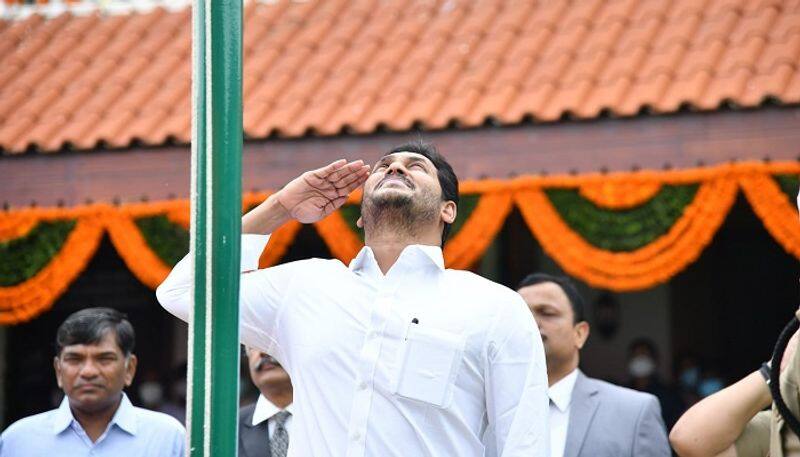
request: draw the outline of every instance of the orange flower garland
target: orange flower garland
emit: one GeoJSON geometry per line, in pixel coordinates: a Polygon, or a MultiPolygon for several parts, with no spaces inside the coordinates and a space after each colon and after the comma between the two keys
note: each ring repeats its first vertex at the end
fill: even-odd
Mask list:
{"type": "Polygon", "coordinates": [[[293,241],[299,231],[302,227],[302,224],[296,221],[290,221],[271,235],[268,243],[259,260],[259,268],[265,268],[277,264],[284,255],[293,241]]]}
{"type": "Polygon", "coordinates": [[[445,244],[443,255],[447,267],[457,269],[466,269],[470,267],[480,258],[501,228],[513,206],[513,197],[511,192],[505,191],[485,194],[479,199],[478,203],[470,216],[455,236],[445,244]]]}
{"type": "Polygon", "coordinates": [[[599,207],[604,208],[618,210],[631,208],[642,204],[648,201],[660,191],[662,186],[660,182],[646,181],[638,182],[634,180],[612,180],[587,184],[580,187],[579,190],[580,195],[589,200],[599,207]]]}
{"type": "Polygon", "coordinates": [[[130,215],[118,211],[108,213],[105,219],[105,225],[113,245],[124,262],[137,279],[149,287],[155,289],[167,276],[171,270],[149,246],[130,215]]]}
{"type": "Polygon", "coordinates": [[[0,324],[9,325],[27,321],[50,308],[52,304],[68,287],[86,267],[98,247],[103,234],[103,224],[98,218],[89,216],[78,221],[75,227],[66,239],[60,253],[54,257],[52,261],[34,276],[23,283],[9,287],[0,287],[0,324]]]}
{"type": "MultiPolygon", "coordinates": [[[[576,176],[523,177],[511,180],[489,180],[466,182],[461,185],[462,193],[482,194],[479,203],[460,231],[447,243],[444,254],[449,267],[468,268],[480,257],[499,231],[514,203],[519,207],[528,226],[547,252],[569,273],[596,286],[620,291],[643,289],[668,280],[696,259],[721,225],[741,187],[752,207],[769,232],[787,251],[800,259],[800,219],[791,199],[787,199],[772,178],[773,174],[800,174],[800,163],[742,163],[699,169],[602,174],[598,173],[576,176]],[[592,246],[562,220],[543,190],[550,187],[578,188],[582,195],[602,207],[619,209],[648,200],[662,185],[700,183],[696,197],[668,232],[646,246],[631,252],[610,252],[592,246]]],[[[100,204],[63,208],[31,208],[0,213],[0,242],[24,236],[41,221],[76,219],[77,223],[60,250],[44,268],[24,283],[0,289],[0,325],[26,321],[47,310],[87,265],[106,230],[129,269],[147,286],[156,287],[170,270],[146,242],[134,219],[164,214],[174,223],[187,227],[189,219],[189,201],[173,201],[127,204],[118,207],[100,204]]],[[[348,263],[363,244],[338,211],[314,225],[336,258],[348,263]]],[[[260,263],[264,266],[276,264],[294,240],[302,225],[289,223],[274,233],[260,263]]],[[[247,193],[242,204],[246,208],[263,201],[268,193],[247,193]]],[[[360,192],[356,192],[347,200],[353,204],[361,199],[360,192]]]]}
{"type": "Polygon", "coordinates": [[[317,231],[329,248],[332,255],[347,265],[356,256],[363,246],[363,242],[350,228],[338,210],[320,221],[314,224],[317,231]]]}
{"type": "Polygon", "coordinates": [[[800,223],[798,223],[798,212],[794,205],[780,189],[774,179],[768,176],[757,174],[743,176],[739,181],[746,197],[757,216],[761,219],[771,236],[778,241],[785,250],[796,257],[800,258],[800,223]]]}
{"type": "Polygon", "coordinates": [[[38,222],[35,218],[28,215],[20,214],[12,214],[10,215],[0,215],[0,242],[6,241],[17,238],[24,237],[36,226],[38,222]]]}
{"type": "Polygon", "coordinates": [[[547,253],[552,257],[569,273],[597,287],[623,291],[647,288],[667,280],[697,258],[722,223],[735,199],[736,193],[736,181],[728,177],[722,177],[701,185],[694,200],[686,209],[683,216],[674,224],[670,231],[652,243],[635,251],[614,253],[597,248],[587,243],[562,220],[543,191],[538,189],[521,192],[516,195],[516,202],[528,226],[532,230],[547,253]]]}

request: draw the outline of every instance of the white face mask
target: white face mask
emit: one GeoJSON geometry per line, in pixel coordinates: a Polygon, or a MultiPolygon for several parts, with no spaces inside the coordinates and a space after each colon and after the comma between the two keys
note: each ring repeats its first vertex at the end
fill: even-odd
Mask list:
{"type": "Polygon", "coordinates": [[[163,398],[163,390],[160,384],[156,382],[145,382],[140,385],[138,390],[139,396],[142,402],[146,405],[152,405],[157,404],[161,402],[163,398]]]}
{"type": "Polygon", "coordinates": [[[654,373],[655,369],[655,362],[649,356],[643,355],[638,355],[631,359],[629,363],[628,368],[630,375],[637,378],[643,378],[648,377],[654,373]]]}

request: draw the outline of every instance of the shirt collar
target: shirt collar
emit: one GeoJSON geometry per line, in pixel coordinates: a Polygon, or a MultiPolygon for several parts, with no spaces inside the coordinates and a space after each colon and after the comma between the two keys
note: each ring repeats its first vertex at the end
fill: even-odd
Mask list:
{"type": "MultiPolygon", "coordinates": [[[[133,406],[124,392],[118,408],[109,424],[109,428],[116,423],[120,428],[133,435],[136,435],[137,427],[135,411],[133,406]]],[[[55,413],[52,430],[54,434],[58,434],[64,431],[71,425],[73,421],[77,422],[72,413],[69,403],[69,399],[66,395],[55,413]]]]}
{"type": "MultiPolygon", "coordinates": [[[[282,410],[261,394],[258,398],[253,414],[252,425],[255,426],[271,418],[282,410]]],[[[290,404],[284,409],[293,415],[293,404],[290,404]]]]}
{"type": "MultiPolygon", "coordinates": [[[[439,246],[421,245],[416,244],[405,247],[394,266],[405,263],[428,263],[433,265],[439,269],[444,271],[444,262],[442,250],[439,246]]],[[[350,262],[349,267],[351,270],[356,272],[363,271],[373,275],[382,275],[375,259],[373,250],[368,246],[364,246],[356,257],[350,262]]]]}
{"type": "Polygon", "coordinates": [[[54,434],[59,434],[68,428],[74,419],[69,404],[68,397],[65,395],[58,409],[55,411],[52,430],[54,434]]]}
{"type": "Polygon", "coordinates": [[[577,368],[568,375],[551,386],[548,390],[548,394],[550,399],[553,403],[562,413],[567,411],[571,402],[571,398],[575,383],[577,379],[578,372],[577,368]]]}

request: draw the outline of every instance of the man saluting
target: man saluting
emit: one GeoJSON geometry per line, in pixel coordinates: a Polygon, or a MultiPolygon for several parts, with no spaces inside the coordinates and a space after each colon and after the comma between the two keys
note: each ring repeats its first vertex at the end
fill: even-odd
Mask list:
{"type": "MultiPolygon", "coordinates": [[[[254,270],[268,236],[290,219],[313,224],[341,206],[351,191],[365,185],[359,226],[364,228],[366,245],[348,267],[337,260],[312,259],[289,263],[242,275],[240,291],[241,338],[245,344],[274,355],[294,379],[294,424],[289,456],[403,457],[408,456],[548,456],[548,408],[547,381],[543,349],[537,327],[523,300],[515,292],[468,272],[444,269],[441,247],[456,216],[459,183],[451,167],[431,145],[413,142],[393,149],[375,165],[373,171],[361,161],[340,161],[301,175],[243,217],[242,271],[254,270]]],[[[164,308],[186,321],[191,301],[191,262],[185,257],[156,292],[164,308]]]]}

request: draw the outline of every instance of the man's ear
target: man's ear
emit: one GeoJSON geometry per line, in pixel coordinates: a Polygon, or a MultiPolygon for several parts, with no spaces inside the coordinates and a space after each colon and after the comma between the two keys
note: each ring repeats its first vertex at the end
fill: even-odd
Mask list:
{"type": "Polygon", "coordinates": [[[63,389],[61,375],[61,370],[60,361],[57,355],[53,360],[53,363],[56,377],[58,386],[59,388],[63,389]]]}
{"type": "Polygon", "coordinates": [[[125,379],[124,379],[126,387],[130,386],[134,378],[136,370],[138,360],[136,355],[132,354],[127,357],[126,361],[125,372],[125,379]]]}
{"type": "Polygon", "coordinates": [[[579,351],[584,346],[588,338],[590,331],[590,327],[587,321],[581,321],[574,325],[575,337],[575,343],[579,351]]]}
{"type": "Polygon", "coordinates": [[[451,224],[455,221],[457,214],[457,208],[456,204],[452,201],[446,201],[443,205],[441,211],[441,218],[443,222],[447,224],[451,224]]]}
{"type": "Polygon", "coordinates": [[[360,215],[356,222],[356,226],[363,229],[364,226],[363,219],[360,215]]]}

